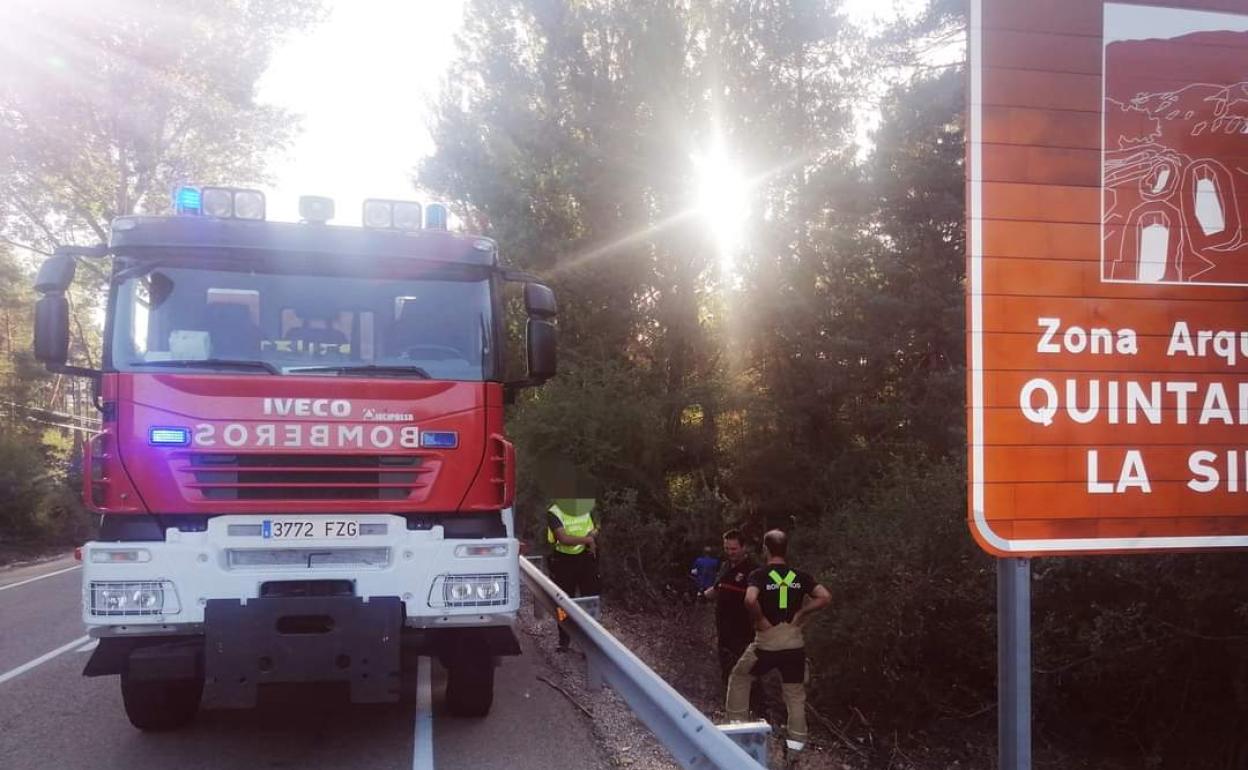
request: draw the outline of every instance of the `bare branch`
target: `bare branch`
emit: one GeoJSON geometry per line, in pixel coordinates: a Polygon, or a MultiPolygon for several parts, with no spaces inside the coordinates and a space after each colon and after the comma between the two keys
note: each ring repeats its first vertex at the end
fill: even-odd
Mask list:
{"type": "Polygon", "coordinates": [[[70,307],[71,312],[70,314],[74,322],[77,331],[79,342],[89,368],[95,368],[93,357],[77,310],[76,303],[70,307]]]}
{"type": "Polygon", "coordinates": [[[30,223],[42,231],[54,247],[61,245],[61,239],[47,224],[37,213],[33,208],[17,197],[11,197],[13,203],[20,212],[30,223]]]}
{"type": "Polygon", "coordinates": [[[80,206],[76,204],[74,209],[96,235],[102,243],[107,243],[109,239],[108,234],[96,220],[94,217],[87,212],[80,206]]]}
{"type": "Polygon", "coordinates": [[[556,684],[548,678],[538,675],[536,679],[545,683],[562,694],[575,706],[588,717],[593,718],[592,712],[581,704],[565,689],[556,684]]]}
{"type": "Polygon", "coordinates": [[[109,239],[107,231],[99,224],[93,215],[89,213],[81,201],[90,199],[89,195],[69,177],[64,177],[62,181],[76,193],[76,199],[72,205],[75,212],[103,243],[107,243],[109,239]]]}
{"type": "Polygon", "coordinates": [[[45,256],[51,256],[52,252],[41,249],[22,243],[13,240],[4,236],[0,236],[0,241],[21,249],[45,256]]]}

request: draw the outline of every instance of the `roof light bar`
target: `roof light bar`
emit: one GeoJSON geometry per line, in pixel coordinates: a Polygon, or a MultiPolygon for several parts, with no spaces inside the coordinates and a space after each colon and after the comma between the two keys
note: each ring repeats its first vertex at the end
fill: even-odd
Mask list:
{"type": "Polygon", "coordinates": [[[220,187],[202,187],[184,186],[177,189],[174,196],[175,212],[181,215],[193,215],[227,219],[238,219],[258,221],[266,219],[266,204],[264,194],[257,190],[220,187]]]}

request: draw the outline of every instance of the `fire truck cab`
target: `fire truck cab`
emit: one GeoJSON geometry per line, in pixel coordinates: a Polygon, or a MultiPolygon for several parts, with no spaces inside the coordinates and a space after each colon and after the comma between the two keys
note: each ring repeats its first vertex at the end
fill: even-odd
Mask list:
{"type": "Polygon", "coordinates": [[[447,669],[447,706],[456,715],[481,716],[491,707],[496,657],[520,653],[513,629],[519,603],[518,544],[511,525],[516,455],[504,435],[503,404],[517,388],[540,384],[555,373],[554,294],[536,278],[502,267],[493,240],[448,232],[445,207],[397,201],[366,201],[363,228],[328,225],[333,203],[320,197],[301,200],[302,223],[266,222],[263,195],[247,189],[185,187],[175,193],[175,215],[118,217],[105,247],[62,249],[43,264],[37,279],[35,352],[51,370],[94,378],[103,425],[84,457],[84,500],[101,515],[99,537],[83,547],[83,619],[99,644],[86,666],[86,676],[119,675],[126,712],[134,726],[155,731],[190,722],[200,706],[249,707],[264,684],[337,682],[359,703],[397,700],[402,672],[419,655],[435,655],[447,669]],[[102,366],[98,371],[68,365],[68,292],[79,260],[111,257],[102,366]],[[528,377],[505,383],[503,293],[506,282],[524,282],[528,377]]]}

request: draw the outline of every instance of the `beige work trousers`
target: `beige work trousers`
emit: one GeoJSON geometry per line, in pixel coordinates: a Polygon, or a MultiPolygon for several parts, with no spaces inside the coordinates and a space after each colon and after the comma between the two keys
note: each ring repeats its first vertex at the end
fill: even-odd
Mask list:
{"type": "MultiPolygon", "coordinates": [[[[804,641],[800,627],[787,623],[782,623],[756,633],[755,641],[748,646],[734,667],[729,677],[726,700],[727,717],[729,721],[748,721],[750,691],[755,677],[751,672],[758,660],[758,651],[772,651],[799,650],[804,648],[804,641]]],[[[805,681],[809,674],[807,666],[806,670],[802,681],[795,683],[782,683],[782,695],[787,711],[786,737],[791,741],[805,743],[809,737],[805,713],[805,681]]]]}

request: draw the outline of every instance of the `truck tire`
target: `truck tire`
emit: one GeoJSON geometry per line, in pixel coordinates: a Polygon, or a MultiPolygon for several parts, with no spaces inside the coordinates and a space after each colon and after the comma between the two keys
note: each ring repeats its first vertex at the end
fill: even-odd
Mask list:
{"type": "Polygon", "coordinates": [[[126,672],[121,674],[121,685],[124,708],[131,724],[138,729],[146,731],[167,731],[181,728],[193,721],[199,708],[203,687],[203,679],[167,681],[136,681],[126,672]]]}
{"type": "Polygon", "coordinates": [[[488,714],[492,705],[494,684],[494,661],[489,655],[477,658],[462,658],[448,665],[448,675],[446,691],[447,708],[452,715],[462,717],[483,717],[488,714]]]}

